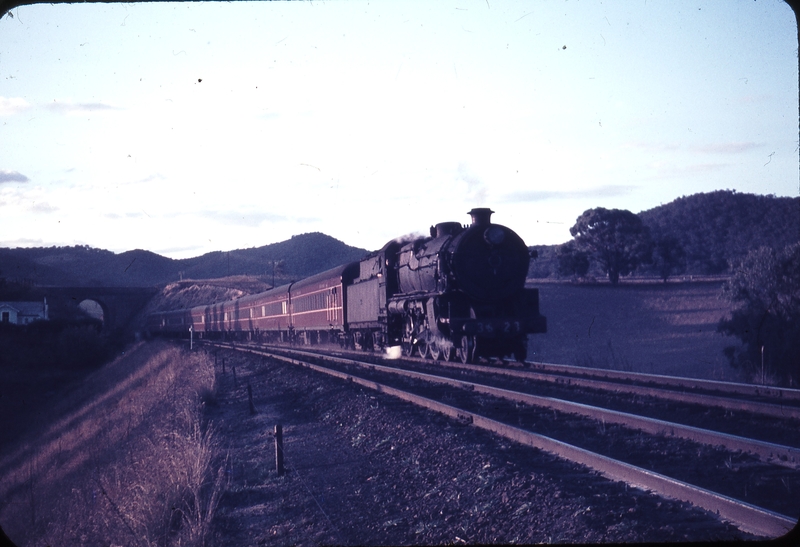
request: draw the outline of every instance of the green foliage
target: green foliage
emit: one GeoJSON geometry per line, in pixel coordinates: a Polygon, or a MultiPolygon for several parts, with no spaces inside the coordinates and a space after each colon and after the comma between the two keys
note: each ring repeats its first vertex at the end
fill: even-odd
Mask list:
{"type": "Polygon", "coordinates": [[[763,246],[780,249],[797,241],[800,230],[800,197],[791,198],[738,193],[734,191],[725,190],[682,197],[670,203],[639,213],[640,217],[656,241],[670,237],[678,241],[685,251],[687,272],[694,274],[719,274],[729,272],[732,265],[739,263],[748,252],[763,246]]]}
{"type": "Polygon", "coordinates": [[[112,351],[106,338],[102,337],[95,325],[87,325],[70,327],[61,332],[58,337],[56,350],[61,359],[64,366],[75,369],[99,367],[112,356],[112,351]]]}
{"type": "Polygon", "coordinates": [[[528,278],[540,278],[557,277],[558,262],[556,254],[559,245],[551,245],[549,246],[543,246],[529,247],[529,251],[536,251],[538,256],[530,261],[528,274],[528,278]]]}
{"type": "Polygon", "coordinates": [[[587,253],[593,259],[597,261],[614,286],[618,283],[620,275],[628,275],[649,258],[650,246],[649,230],[645,227],[639,217],[627,210],[597,208],[586,211],[576,220],[576,224],[570,229],[578,249],[587,253]]]}
{"type": "Polygon", "coordinates": [[[103,324],[98,321],[87,319],[71,321],[59,320],[34,322],[28,325],[0,325],[0,345],[5,349],[0,354],[0,366],[9,365],[40,368],[51,367],[62,370],[81,370],[99,367],[113,356],[115,349],[114,344],[99,332],[103,324]]]}
{"type": "Polygon", "coordinates": [[[589,270],[590,264],[588,252],[578,250],[574,241],[570,241],[556,248],[556,255],[558,262],[558,273],[560,276],[569,277],[573,276],[581,278],[585,277],[589,270]]]}
{"type": "Polygon", "coordinates": [[[680,242],[674,236],[665,236],[654,243],[652,251],[651,268],[658,273],[658,274],[665,283],[670,275],[684,273],[686,270],[686,254],[680,242]]]}
{"type": "Polygon", "coordinates": [[[747,254],[730,280],[723,288],[723,295],[737,306],[730,319],[722,319],[717,330],[725,334],[738,337],[742,342],[742,347],[729,346],[725,352],[732,365],[763,381],[766,374],[775,378],[778,383],[792,385],[800,384],[800,243],[795,243],[778,252],[768,247],[762,247],[747,254]]]}

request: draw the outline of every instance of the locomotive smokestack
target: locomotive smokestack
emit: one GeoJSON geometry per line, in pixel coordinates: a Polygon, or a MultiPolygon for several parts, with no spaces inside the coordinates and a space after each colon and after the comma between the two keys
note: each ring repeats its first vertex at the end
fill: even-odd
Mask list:
{"type": "Polygon", "coordinates": [[[490,224],[491,220],[491,215],[495,212],[488,208],[474,208],[467,214],[470,214],[472,219],[472,225],[486,225],[490,224]]]}

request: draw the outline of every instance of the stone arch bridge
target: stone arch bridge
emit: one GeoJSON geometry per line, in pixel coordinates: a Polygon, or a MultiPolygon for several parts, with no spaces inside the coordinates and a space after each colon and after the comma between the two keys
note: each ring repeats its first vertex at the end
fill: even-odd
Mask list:
{"type": "Polygon", "coordinates": [[[103,309],[103,333],[120,333],[132,326],[132,322],[154,296],[160,291],[156,288],[148,287],[43,287],[39,289],[47,300],[51,320],[61,317],[74,317],[81,303],[88,300],[96,302],[103,309]]]}

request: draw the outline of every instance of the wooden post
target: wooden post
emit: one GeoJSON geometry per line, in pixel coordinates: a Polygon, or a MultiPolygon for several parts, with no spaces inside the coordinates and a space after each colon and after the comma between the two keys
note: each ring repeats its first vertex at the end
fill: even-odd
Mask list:
{"type": "Polygon", "coordinates": [[[235,388],[238,385],[237,382],[236,372],[235,365],[232,369],[234,384],[235,388]]]}
{"type": "Polygon", "coordinates": [[[252,415],[256,414],[256,410],[254,406],[253,399],[252,389],[250,384],[248,381],[247,388],[249,402],[249,406],[250,414],[252,415]]]}
{"type": "Polygon", "coordinates": [[[276,425],[274,429],[275,443],[275,448],[276,470],[278,475],[284,475],[284,464],[283,441],[282,425],[276,425]]]}

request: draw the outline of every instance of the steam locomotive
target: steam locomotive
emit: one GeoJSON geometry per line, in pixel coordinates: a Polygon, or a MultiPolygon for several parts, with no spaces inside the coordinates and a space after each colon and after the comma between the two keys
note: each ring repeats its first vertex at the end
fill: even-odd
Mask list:
{"type": "Polygon", "coordinates": [[[305,344],[337,342],[341,345],[365,350],[400,348],[404,354],[443,360],[459,359],[465,363],[486,359],[512,357],[521,363],[527,358],[527,334],[546,332],[546,318],[539,314],[539,290],[524,287],[531,254],[521,238],[511,229],[491,222],[492,211],[486,207],[470,210],[472,225],[464,226],[457,222],[444,222],[431,227],[429,237],[390,241],[381,249],[356,262],[343,265],[305,279],[231,301],[200,306],[189,309],[154,313],[148,317],[148,331],[152,334],[187,335],[189,330],[198,337],[276,341],[305,344]]]}

